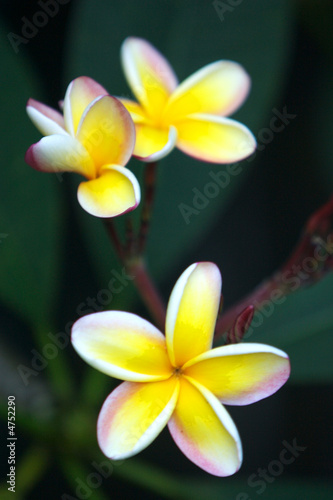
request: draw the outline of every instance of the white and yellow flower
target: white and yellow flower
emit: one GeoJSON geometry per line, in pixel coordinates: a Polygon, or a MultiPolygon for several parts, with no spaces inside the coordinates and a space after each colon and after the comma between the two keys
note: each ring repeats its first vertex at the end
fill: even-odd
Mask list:
{"type": "Polygon", "coordinates": [[[208,262],[192,264],[181,276],[174,287],[168,304],[166,322],[166,336],[145,320],[133,314],[117,311],[100,312],[83,317],[74,324],[72,332],[72,343],[79,355],[93,367],[111,376],[124,380],[107,398],[99,415],[97,429],[99,445],[106,456],[115,460],[130,457],[147,447],[167,424],[174,440],[184,454],[199,467],[212,474],[219,476],[227,476],[236,472],[242,463],[242,449],[239,434],[223,404],[240,405],[250,404],[273,394],[286,382],[290,373],[289,356],[276,348],[260,344],[248,343],[212,348],[214,329],[219,305],[221,288],[221,275],[216,265],[208,262]]]}
{"type": "Polygon", "coordinates": [[[241,65],[231,61],[221,60],[204,67],[178,85],[177,77],[166,59],[146,40],[130,37],[124,41],[121,51],[122,66],[129,85],[138,102],[123,98],[122,101],[131,114],[135,124],[137,136],[134,155],[145,161],[155,161],[167,155],[176,146],[185,153],[203,161],[218,163],[229,163],[241,160],[252,154],[256,146],[256,141],[249,129],[238,122],[226,117],[235,111],[244,102],[250,87],[250,78],[241,65]]]}
{"type": "Polygon", "coordinates": [[[27,113],[40,132],[46,136],[28,149],[25,159],[30,166],[43,172],[73,172],[83,175],[89,181],[80,183],[78,189],[78,201],[87,212],[97,217],[112,217],[134,209],[140,203],[140,189],[137,179],[125,166],[132,154],[135,142],[135,130],[130,115],[120,101],[109,95],[103,87],[89,77],[79,77],[70,83],[66,93],[63,105],[63,114],[33,99],[29,99],[27,106],[27,113]]]}

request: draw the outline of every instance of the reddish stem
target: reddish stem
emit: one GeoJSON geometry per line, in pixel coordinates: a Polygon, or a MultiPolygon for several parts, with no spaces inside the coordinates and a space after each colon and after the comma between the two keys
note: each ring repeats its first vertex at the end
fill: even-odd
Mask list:
{"type": "Polygon", "coordinates": [[[138,254],[143,256],[145,249],[150,222],[155,192],[155,186],[157,167],[157,162],[146,163],[144,176],[145,192],[145,196],[142,209],[141,216],[141,223],[138,238],[138,254]]]}
{"type": "Polygon", "coordinates": [[[331,241],[333,233],[333,196],[328,202],[317,210],[308,220],[299,243],[285,264],[267,280],[260,285],[251,293],[237,304],[228,310],[218,319],[216,327],[216,338],[231,329],[236,319],[245,308],[251,305],[258,309],[264,300],[270,299],[273,291],[279,291],[286,295],[294,291],[313,284],[324,277],[333,267],[333,244],[331,241]],[[317,251],[318,245],[325,244],[326,255],[318,261],[317,251]],[[291,278],[296,276],[298,280],[298,285],[291,288],[289,283],[291,278]],[[310,271],[306,264],[312,262],[312,267],[310,271]]]}
{"type": "Polygon", "coordinates": [[[249,327],[252,321],[254,314],[254,305],[249,305],[237,316],[235,321],[231,329],[227,333],[226,340],[226,344],[238,343],[241,342],[249,327]]]}
{"type": "Polygon", "coordinates": [[[115,248],[117,254],[120,260],[123,262],[125,258],[125,252],[124,247],[122,243],[119,238],[118,234],[115,227],[113,218],[107,218],[105,219],[104,220],[105,226],[109,235],[110,238],[115,248]]]}
{"type": "Polygon", "coordinates": [[[269,297],[272,291],[276,289],[277,285],[275,279],[265,281],[260,285],[252,292],[234,306],[228,309],[225,313],[221,315],[217,322],[216,327],[215,340],[221,336],[233,327],[236,318],[249,306],[253,306],[258,307],[258,305],[269,297]]]}
{"type": "Polygon", "coordinates": [[[125,263],[128,273],[134,277],[134,283],[140,294],[147,308],[159,329],[163,331],[165,327],[166,307],[163,301],[146,269],[145,263],[142,258],[138,258],[125,263]]]}
{"type": "Polygon", "coordinates": [[[120,240],[112,219],[105,219],[105,224],[109,235],[119,258],[125,266],[128,272],[134,277],[133,281],[141,297],[152,317],[155,320],[158,327],[163,330],[165,325],[166,307],[161,297],[146,268],[143,257],[151,216],[152,206],[154,197],[157,162],[146,164],[145,177],[145,197],[141,217],[141,223],[139,233],[137,237],[134,236],[132,220],[127,220],[126,237],[126,244],[124,245],[120,240]]]}

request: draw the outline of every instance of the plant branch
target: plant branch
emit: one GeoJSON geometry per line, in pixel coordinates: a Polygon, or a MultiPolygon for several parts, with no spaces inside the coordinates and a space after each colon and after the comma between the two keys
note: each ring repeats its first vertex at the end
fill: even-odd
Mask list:
{"type": "Polygon", "coordinates": [[[145,196],[142,210],[141,215],[141,223],[138,238],[138,251],[139,255],[143,255],[145,250],[152,212],[152,208],[154,200],[155,194],[155,190],[157,167],[158,163],[156,162],[146,163],[144,178],[145,192],[145,196]]]}
{"type": "Polygon", "coordinates": [[[157,326],[163,331],[165,326],[166,307],[160,295],[147,270],[143,259],[139,257],[137,259],[129,261],[125,264],[127,271],[133,277],[133,281],[140,294],[141,297],[152,317],[155,321],[157,326]]]}
{"type": "Polygon", "coordinates": [[[333,196],[328,202],[311,215],[306,224],[305,228],[298,244],[287,260],[278,271],[273,274],[270,278],[262,283],[251,293],[234,306],[221,315],[217,322],[215,338],[219,337],[232,328],[234,323],[241,312],[246,308],[251,305],[258,309],[260,309],[264,301],[270,300],[274,300],[274,294],[278,294],[279,298],[290,293],[314,284],[323,278],[329,272],[333,269],[333,196]]]}

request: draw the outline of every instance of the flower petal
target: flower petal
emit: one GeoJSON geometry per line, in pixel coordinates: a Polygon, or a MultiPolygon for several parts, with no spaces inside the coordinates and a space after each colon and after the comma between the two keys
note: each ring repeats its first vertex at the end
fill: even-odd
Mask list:
{"type": "Polygon", "coordinates": [[[149,116],[154,117],[159,117],[170,95],[177,86],[177,79],[171,67],[162,54],[158,51],[147,41],[139,38],[130,37],[125,40],[121,49],[121,57],[123,69],[128,82],[134,94],[146,111],[149,116]]]}
{"type": "Polygon", "coordinates": [[[64,116],[66,128],[73,137],[75,135],[82,115],[87,106],[97,97],[103,95],[108,95],[108,92],[98,83],[94,80],[88,77],[82,76],[72,81],[68,87],[66,93],[64,100],[64,116]]]}
{"type": "Polygon", "coordinates": [[[163,380],[171,377],[172,371],[167,354],[164,335],[151,324],[137,315],[118,311],[106,311],[85,316],[79,319],[72,328],[72,343],[75,349],[84,360],[95,368],[111,376],[125,380],[141,382],[163,380]]]}
{"type": "Polygon", "coordinates": [[[243,102],[247,96],[250,88],[250,78],[242,66],[232,61],[217,61],[206,66],[196,72],[180,84],[170,98],[163,116],[166,121],[171,123],[175,120],[196,113],[201,113],[225,116],[230,114],[236,110],[243,102]]]}
{"type": "Polygon", "coordinates": [[[130,113],[131,117],[135,124],[140,123],[144,123],[148,121],[148,119],[142,107],[136,102],[126,98],[119,98],[120,102],[124,105],[128,112],[130,113]]]}
{"type": "Polygon", "coordinates": [[[171,150],[175,147],[177,139],[177,130],[172,126],[168,129],[161,129],[145,124],[136,124],[136,140],[134,152],[134,156],[143,161],[148,162],[156,161],[164,157],[171,152],[171,150]]]}
{"type": "Polygon", "coordinates": [[[172,436],[178,446],[188,459],[209,473],[218,476],[228,476],[234,474],[240,467],[242,460],[242,451],[240,438],[236,427],[228,413],[215,397],[214,395],[194,381],[185,377],[181,377],[180,390],[176,407],[168,425],[172,436]]]}
{"type": "Polygon", "coordinates": [[[216,319],[219,306],[222,280],[220,272],[215,264],[208,262],[200,262],[192,265],[184,271],[178,280],[171,294],[168,305],[166,320],[166,342],[171,363],[180,368],[187,361],[211,348],[216,319]]]}
{"type": "Polygon", "coordinates": [[[25,156],[25,160],[29,165],[37,170],[48,172],[62,172],[66,171],[79,173],[90,179],[94,174],[94,165],[92,160],[86,149],[74,138],[68,135],[62,135],[54,134],[43,138],[37,143],[32,145],[27,151],[25,156]]]}
{"type": "Polygon", "coordinates": [[[65,128],[63,116],[59,112],[52,108],[40,102],[33,99],[29,99],[28,101],[26,110],[29,117],[39,131],[44,135],[58,134],[62,134],[67,135],[65,128]]]}
{"type": "Polygon", "coordinates": [[[191,360],[183,368],[183,373],[196,380],[219,398],[222,403],[234,405],[244,405],[256,402],[276,392],[287,380],[290,374],[290,366],[287,354],[280,350],[264,344],[248,343],[218,347],[191,360]]]}
{"type": "Polygon", "coordinates": [[[256,140],[248,128],[234,120],[227,118],[210,115],[196,114],[174,124],[177,129],[178,135],[177,147],[185,153],[198,159],[204,161],[216,163],[226,163],[235,162],[244,159],[254,152],[256,145],[256,140]]]}
{"type": "Polygon", "coordinates": [[[78,188],[78,200],[83,209],[92,215],[99,217],[114,217],[135,209],[140,202],[140,186],[134,174],[128,169],[124,167],[116,165],[106,165],[98,178],[80,184],[78,188]]]}
{"type": "Polygon", "coordinates": [[[105,165],[110,164],[125,165],[131,157],[135,143],[135,128],[129,113],[120,101],[113,97],[109,96],[100,96],[88,105],[83,115],[77,131],[77,138],[87,150],[90,154],[94,161],[97,171],[105,165]]]}
{"type": "Polygon", "coordinates": [[[97,430],[99,446],[105,455],[112,459],[123,459],[137,454],[148,446],[164,428],[171,416],[176,404],[179,391],[179,382],[176,377],[172,377],[165,381],[142,384],[130,382],[123,383],[109,395],[102,408],[98,419],[97,430]]]}

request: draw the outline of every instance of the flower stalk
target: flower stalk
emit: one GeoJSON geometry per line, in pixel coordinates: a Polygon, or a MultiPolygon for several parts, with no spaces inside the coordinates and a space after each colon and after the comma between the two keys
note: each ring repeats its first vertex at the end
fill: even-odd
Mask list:
{"type": "Polygon", "coordinates": [[[157,162],[146,163],[144,181],[145,187],[143,205],[141,213],[141,220],[138,235],[134,234],[132,217],[126,220],[126,240],[124,244],[121,242],[114,223],[113,218],[105,219],[106,228],[112,242],[119,258],[124,265],[127,271],[133,278],[133,282],[149,312],[159,328],[164,329],[166,312],[166,306],[161,297],[146,267],[144,256],[149,230],[155,191],[155,187],[157,167],[157,162]]]}
{"type": "Polygon", "coordinates": [[[145,164],[145,176],[144,180],[145,186],[145,196],[142,209],[141,216],[141,222],[138,239],[139,255],[143,255],[145,250],[149,228],[150,224],[155,193],[155,189],[157,169],[157,161],[145,164]]]}
{"type": "Polygon", "coordinates": [[[166,313],[166,306],[148,272],[143,257],[138,257],[138,258],[125,262],[125,266],[129,274],[133,277],[133,281],[143,301],[155,322],[157,327],[161,329],[164,329],[166,313]]]}

